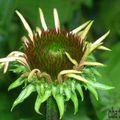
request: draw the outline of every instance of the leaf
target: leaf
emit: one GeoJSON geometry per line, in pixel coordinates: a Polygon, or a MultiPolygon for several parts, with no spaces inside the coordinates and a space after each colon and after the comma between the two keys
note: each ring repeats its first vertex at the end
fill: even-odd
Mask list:
{"type": "Polygon", "coordinates": [[[60,116],[60,120],[63,116],[64,112],[64,99],[63,95],[58,94],[54,96],[55,99],[59,110],[60,116]]]}
{"type": "Polygon", "coordinates": [[[98,94],[95,88],[88,84],[87,83],[87,87],[90,92],[95,96],[96,100],[98,100],[98,94]]]}
{"type": "Polygon", "coordinates": [[[84,98],[84,97],[82,89],[80,84],[78,82],[76,85],[76,88],[79,93],[83,102],[84,98]]]}
{"type": "Polygon", "coordinates": [[[75,92],[71,93],[71,99],[74,105],[74,113],[75,115],[78,111],[78,100],[77,96],[75,92]]]}
{"type": "Polygon", "coordinates": [[[96,82],[89,81],[89,84],[93,86],[95,88],[102,90],[107,90],[114,89],[114,87],[103,84],[96,82]]]}
{"type": "Polygon", "coordinates": [[[37,97],[34,108],[36,112],[37,113],[41,115],[41,113],[39,111],[40,108],[42,103],[46,101],[50,96],[51,94],[51,90],[49,89],[50,90],[46,90],[44,95],[38,94],[37,97]]]}
{"type": "Polygon", "coordinates": [[[57,92],[58,92],[57,88],[54,84],[52,87],[52,93],[53,97],[55,97],[57,92]]]}
{"type": "Polygon", "coordinates": [[[99,96],[99,103],[95,101],[94,100],[91,96],[91,99],[97,114],[97,116],[100,120],[104,120],[108,119],[108,115],[107,113],[109,109],[110,111],[113,106],[113,109],[118,110],[116,109],[120,108],[120,57],[118,57],[120,54],[120,43],[118,43],[112,47],[112,52],[109,53],[109,52],[104,53],[104,59],[108,60],[106,62],[107,67],[103,69],[100,69],[100,72],[102,75],[103,76],[102,79],[99,80],[100,82],[106,84],[106,85],[110,84],[108,85],[115,87],[115,89],[104,91],[98,90],[99,96]]]}
{"type": "Polygon", "coordinates": [[[99,71],[94,67],[89,68],[91,69],[92,73],[94,73],[96,76],[101,77],[101,75],[99,71]]]}
{"type": "Polygon", "coordinates": [[[45,91],[44,84],[41,84],[40,87],[40,92],[43,96],[45,91]]]}
{"type": "Polygon", "coordinates": [[[69,87],[65,86],[67,87],[64,87],[64,93],[66,97],[66,101],[68,101],[71,97],[71,89],[70,91],[69,87]]]}
{"type": "Polygon", "coordinates": [[[15,62],[16,63],[11,63],[11,66],[14,66],[8,70],[11,71],[15,73],[19,73],[18,74],[22,72],[26,72],[27,70],[27,68],[26,67],[15,62]]]}
{"type": "Polygon", "coordinates": [[[24,77],[20,77],[15,81],[8,87],[8,91],[9,91],[22,85],[26,79],[22,78],[24,77]]]}
{"type": "Polygon", "coordinates": [[[28,97],[29,97],[30,94],[35,91],[35,87],[31,84],[30,84],[23,90],[22,91],[14,102],[12,107],[11,110],[12,111],[14,107],[21,103],[28,97]]]}
{"type": "Polygon", "coordinates": [[[83,75],[86,79],[90,79],[91,80],[96,81],[96,77],[90,68],[86,68],[84,69],[83,70],[83,75]]]}

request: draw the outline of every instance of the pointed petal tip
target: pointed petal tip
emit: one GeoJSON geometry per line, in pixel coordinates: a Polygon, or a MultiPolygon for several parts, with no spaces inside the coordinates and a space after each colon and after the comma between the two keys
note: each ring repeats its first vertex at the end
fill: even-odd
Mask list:
{"type": "Polygon", "coordinates": [[[39,8],[39,11],[41,23],[44,30],[47,31],[48,30],[47,25],[45,21],[44,15],[42,10],[43,9],[39,8]]]}
{"type": "Polygon", "coordinates": [[[86,27],[83,31],[81,35],[81,39],[84,40],[86,37],[94,21],[93,20],[89,22],[86,27]]]}
{"type": "Polygon", "coordinates": [[[56,8],[54,8],[53,11],[54,20],[56,31],[58,32],[60,28],[60,23],[58,13],[56,8]]]}
{"type": "Polygon", "coordinates": [[[98,46],[98,49],[108,51],[113,51],[111,49],[104,46],[100,46],[99,48],[98,46]]]}
{"type": "Polygon", "coordinates": [[[53,8],[53,11],[57,11],[57,8],[53,8]]]}
{"type": "Polygon", "coordinates": [[[15,13],[17,14],[21,13],[17,10],[15,10],[15,13]]]}

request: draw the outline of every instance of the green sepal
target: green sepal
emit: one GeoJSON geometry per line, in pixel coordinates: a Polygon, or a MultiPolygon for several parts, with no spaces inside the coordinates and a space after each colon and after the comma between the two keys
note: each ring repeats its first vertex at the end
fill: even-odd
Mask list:
{"type": "Polygon", "coordinates": [[[29,84],[26,88],[22,90],[22,91],[14,102],[12,107],[11,110],[12,111],[14,107],[23,102],[26,98],[30,96],[31,93],[35,91],[35,88],[33,84],[29,84]]]}
{"type": "Polygon", "coordinates": [[[40,94],[41,88],[40,89],[40,84],[37,84],[35,85],[37,93],[40,94]]]}
{"type": "Polygon", "coordinates": [[[88,83],[95,88],[98,89],[103,90],[107,90],[114,89],[114,87],[103,84],[96,82],[89,81],[91,82],[88,83]]]}
{"type": "Polygon", "coordinates": [[[80,84],[78,82],[76,85],[76,88],[79,93],[81,97],[82,102],[84,100],[84,96],[83,91],[80,84]]]}
{"type": "Polygon", "coordinates": [[[83,70],[83,75],[86,79],[90,79],[94,81],[96,81],[96,77],[91,68],[86,68],[84,69],[83,70]]]}
{"type": "Polygon", "coordinates": [[[75,92],[71,93],[71,99],[74,105],[74,113],[75,115],[78,111],[78,100],[77,96],[75,92]]]}
{"type": "Polygon", "coordinates": [[[24,83],[26,79],[22,77],[19,77],[18,79],[11,84],[10,85],[8,88],[8,92],[9,91],[20,86],[24,83]]]}
{"type": "Polygon", "coordinates": [[[28,71],[28,70],[25,66],[18,64],[13,63],[14,68],[9,69],[9,71],[11,71],[15,73],[19,73],[28,71]]]}
{"type": "Polygon", "coordinates": [[[99,71],[97,70],[95,69],[97,68],[91,67],[91,70],[96,76],[101,77],[101,75],[99,71]]]}
{"type": "Polygon", "coordinates": [[[71,89],[73,93],[75,90],[75,80],[72,80],[71,83],[71,89]]]}
{"type": "Polygon", "coordinates": [[[59,93],[62,94],[63,94],[63,85],[61,83],[59,86],[59,93]]]}
{"type": "Polygon", "coordinates": [[[88,84],[87,83],[87,88],[95,97],[97,101],[98,99],[98,94],[95,88],[92,86],[88,84]]]}
{"type": "Polygon", "coordinates": [[[70,91],[69,87],[64,87],[64,93],[66,97],[65,101],[66,99],[66,101],[70,100],[71,96],[71,89],[70,91]]]}
{"type": "Polygon", "coordinates": [[[38,94],[37,97],[34,108],[36,112],[37,113],[41,115],[42,113],[39,112],[39,110],[41,106],[41,104],[47,100],[51,95],[51,90],[49,89],[50,90],[47,89],[44,94],[45,95],[38,94]]]}
{"type": "Polygon", "coordinates": [[[44,95],[45,91],[44,84],[43,82],[40,86],[40,91],[41,95],[44,95]]]}
{"type": "Polygon", "coordinates": [[[57,86],[53,85],[52,88],[52,93],[53,97],[55,97],[58,91],[57,86]]]}
{"type": "Polygon", "coordinates": [[[64,99],[63,95],[58,94],[54,96],[54,98],[56,101],[59,111],[60,115],[60,119],[61,119],[64,113],[64,99]]]}

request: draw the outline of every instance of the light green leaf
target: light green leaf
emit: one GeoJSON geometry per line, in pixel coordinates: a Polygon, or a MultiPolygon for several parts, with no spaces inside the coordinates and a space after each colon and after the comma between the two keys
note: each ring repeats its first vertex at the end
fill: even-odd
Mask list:
{"type": "Polygon", "coordinates": [[[59,93],[62,94],[63,94],[63,85],[61,83],[59,86],[59,93]]]}
{"type": "Polygon", "coordinates": [[[57,94],[59,95],[54,96],[55,99],[58,106],[59,111],[60,115],[60,119],[61,119],[64,113],[64,99],[63,95],[57,94]]]}
{"type": "Polygon", "coordinates": [[[34,108],[36,112],[36,113],[41,114],[39,111],[40,108],[42,103],[46,101],[50,96],[51,94],[51,90],[49,89],[50,90],[46,90],[44,95],[38,94],[37,97],[34,108]]]}
{"type": "Polygon", "coordinates": [[[75,90],[75,86],[76,88],[75,84],[75,80],[74,80],[72,81],[71,82],[71,89],[74,93],[75,90]]]}
{"type": "Polygon", "coordinates": [[[55,97],[57,92],[57,87],[53,85],[52,88],[52,93],[53,97],[55,97]]]}
{"type": "Polygon", "coordinates": [[[82,89],[80,84],[78,82],[76,85],[76,88],[79,93],[83,102],[84,98],[84,97],[82,89]]]}
{"type": "Polygon", "coordinates": [[[40,87],[40,92],[43,96],[45,91],[44,84],[41,84],[40,87]]]}
{"type": "Polygon", "coordinates": [[[74,113],[75,115],[78,111],[78,99],[76,93],[74,92],[75,93],[71,93],[71,99],[74,105],[74,113]]]}
{"type": "Polygon", "coordinates": [[[95,88],[102,90],[109,90],[114,88],[114,87],[103,84],[96,82],[89,81],[89,84],[93,86],[95,88]]]}
{"type": "Polygon", "coordinates": [[[12,107],[11,110],[12,111],[15,106],[21,103],[28,97],[29,97],[30,94],[35,91],[35,87],[31,84],[30,84],[23,90],[22,91],[14,102],[12,107]]]}
{"type": "Polygon", "coordinates": [[[68,101],[71,97],[71,89],[70,91],[69,87],[64,87],[64,92],[66,97],[66,101],[68,101]]]}
{"type": "Polygon", "coordinates": [[[8,87],[8,91],[9,91],[17,87],[18,87],[23,84],[26,79],[22,78],[24,77],[20,77],[15,81],[8,87]]]}
{"type": "Polygon", "coordinates": [[[11,65],[15,67],[10,69],[8,70],[11,71],[15,73],[19,73],[28,71],[26,67],[15,62],[16,63],[14,63],[11,65]],[[14,64],[15,64],[15,65],[14,66],[14,64]]]}
{"type": "Polygon", "coordinates": [[[87,83],[87,87],[90,92],[95,96],[96,100],[98,100],[98,94],[95,88],[92,86],[88,84],[87,83]]]}
{"type": "Polygon", "coordinates": [[[93,68],[90,68],[92,72],[93,73],[99,77],[101,77],[101,75],[96,68],[92,67],[93,68]]]}

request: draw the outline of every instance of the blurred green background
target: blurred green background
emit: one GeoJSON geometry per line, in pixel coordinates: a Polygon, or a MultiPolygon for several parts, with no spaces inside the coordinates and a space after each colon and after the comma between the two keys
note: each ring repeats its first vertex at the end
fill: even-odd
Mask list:
{"type": "MultiPolygon", "coordinates": [[[[52,11],[55,6],[58,10],[59,16],[61,22],[61,26],[64,26],[67,30],[71,30],[90,19],[94,20],[94,24],[88,36],[88,40],[93,41],[97,39],[97,38],[101,36],[110,29],[111,31],[110,35],[105,41],[105,45],[111,49],[112,49],[112,52],[99,52],[95,53],[95,55],[99,61],[105,63],[107,67],[100,69],[101,74],[102,73],[103,77],[99,80],[103,83],[108,85],[115,86],[115,90],[105,91],[99,91],[99,101],[97,102],[93,96],[86,92],[85,95],[85,102],[79,102],[79,112],[74,117],[73,112],[73,107],[70,102],[68,106],[67,104],[67,109],[63,118],[63,120],[109,120],[108,115],[108,111],[113,107],[115,109],[120,109],[120,0],[62,0],[0,0],[0,57],[4,57],[10,52],[14,50],[18,50],[21,44],[21,37],[26,34],[26,32],[21,22],[15,12],[16,9],[20,11],[34,30],[36,26],[41,26],[39,19],[38,7],[42,8],[48,25],[52,29],[54,26],[53,19],[53,15],[52,11]]],[[[0,72],[0,120],[45,120],[45,115],[41,116],[37,115],[34,111],[34,102],[37,94],[34,94],[30,97],[23,103],[19,105],[11,112],[10,111],[11,106],[14,100],[20,92],[20,89],[13,90],[8,93],[7,88],[11,82],[15,80],[18,76],[9,72],[4,76],[1,69],[0,72]]],[[[43,108],[46,107],[44,103],[43,108]]],[[[116,119],[109,119],[114,120],[116,119]]]]}

